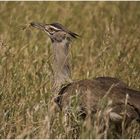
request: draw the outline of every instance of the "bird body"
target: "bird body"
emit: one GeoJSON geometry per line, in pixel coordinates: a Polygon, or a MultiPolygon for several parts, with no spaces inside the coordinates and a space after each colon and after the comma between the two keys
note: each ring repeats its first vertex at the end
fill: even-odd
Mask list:
{"type": "Polygon", "coordinates": [[[126,106],[127,106],[127,114],[128,120],[131,120],[136,119],[136,120],[140,119],[140,91],[137,91],[129,88],[125,83],[120,80],[116,78],[106,77],[100,77],[92,79],[73,81],[71,78],[68,56],[69,50],[69,45],[72,39],[73,38],[77,38],[78,36],[77,34],[72,32],[67,29],[62,25],[58,23],[48,24],[31,23],[31,26],[38,28],[46,32],[49,36],[52,42],[54,59],[53,64],[54,78],[54,82],[53,89],[54,87],[54,92],[56,95],[55,101],[59,107],[61,111],[67,112],[71,107],[72,102],[72,98],[75,96],[78,101],[77,108],[77,112],[81,113],[81,117],[85,118],[88,114],[89,111],[93,113],[97,112],[97,105],[100,99],[104,98],[102,97],[107,97],[111,103],[110,108],[110,119],[114,121],[122,120],[122,114],[126,106]],[[126,98],[127,100],[127,105],[126,102],[126,98]]]}
{"type": "MultiPolygon", "coordinates": [[[[84,112],[88,112],[86,111],[91,110],[95,113],[98,109],[97,110],[97,105],[100,100],[107,95],[108,99],[112,102],[110,108],[111,106],[111,112],[117,113],[120,117],[120,114],[124,111],[126,95],[128,94],[129,97],[128,98],[127,104],[128,108],[127,116],[133,120],[134,118],[138,120],[140,119],[140,92],[135,90],[130,89],[124,86],[118,86],[120,85],[116,83],[110,84],[105,84],[101,81],[98,79],[93,79],[91,80],[82,80],[73,82],[69,84],[61,89],[58,95],[59,95],[55,100],[55,102],[59,105],[60,109],[66,112],[70,107],[71,103],[71,97],[73,96],[77,96],[80,108],[78,108],[77,112],[82,112],[82,109],[84,114],[81,115],[81,117],[84,117],[88,114],[84,112]]],[[[113,120],[114,120],[114,117],[112,116],[109,117],[113,120]]]]}

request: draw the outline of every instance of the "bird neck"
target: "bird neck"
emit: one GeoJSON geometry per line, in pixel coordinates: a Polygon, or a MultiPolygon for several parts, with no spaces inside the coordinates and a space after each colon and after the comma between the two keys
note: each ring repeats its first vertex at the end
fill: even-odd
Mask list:
{"type": "Polygon", "coordinates": [[[72,81],[71,78],[71,72],[69,64],[69,43],[65,41],[61,41],[63,42],[53,42],[53,54],[54,52],[53,68],[54,75],[53,90],[54,92],[58,93],[62,86],[63,85],[72,81]]]}

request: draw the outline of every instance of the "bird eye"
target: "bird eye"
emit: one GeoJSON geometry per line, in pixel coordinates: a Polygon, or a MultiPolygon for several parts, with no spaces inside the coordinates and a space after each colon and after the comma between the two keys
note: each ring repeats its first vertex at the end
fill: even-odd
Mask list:
{"type": "Polygon", "coordinates": [[[50,33],[51,32],[54,32],[54,29],[53,28],[49,28],[50,33]]]}

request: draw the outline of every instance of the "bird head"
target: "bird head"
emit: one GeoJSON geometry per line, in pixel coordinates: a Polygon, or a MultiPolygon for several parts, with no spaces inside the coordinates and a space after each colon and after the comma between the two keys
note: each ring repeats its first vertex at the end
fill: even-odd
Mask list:
{"type": "Polygon", "coordinates": [[[70,41],[71,41],[72,38],[77,38],[79,35],[75,33],[70,31],[62,25],[58,23],[46,24],[44,24],[32,22],[33,23],[30,23],[31,26],[42,30],[47,33],[52,41],[53,42],[61,42],[65,40],[70,41]]]}

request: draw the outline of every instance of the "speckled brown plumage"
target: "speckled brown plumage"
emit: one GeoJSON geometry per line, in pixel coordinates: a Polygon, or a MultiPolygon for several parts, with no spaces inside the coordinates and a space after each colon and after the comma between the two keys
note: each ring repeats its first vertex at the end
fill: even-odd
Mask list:
{"type": "Polygon", "coordinates": [[[83,112],[83,113],[81,116],[83,115],[84,117],[89,114],[87,114],[88,110],[91,110],[91,112],[95,113],[97,109],[97,105],[99,100],[105,96],[107,93],[108,98],[112,101],[111,107],[113,112],[120,114],[124,112],[125,102],[126,94],[128,94],[129,95],[127,107],[127,116],[129,120],[134,120],[132,119],[140,120],[140,92],[132,89],[129,89],[124,83],[119,80],[112,78],[114,79],[106,78],[108,79],[102,78],[96,78],[98,79],[86,80],[82,80],[73,82],[62,88],[59,93],[58,97],[55,98],[55,101],[59,106],[62,111],[66,112],[69,107],[70,107],[71,103],[71,97],[73,96],[77,96],[78,98],[78,103],[77,112],[83,112]],[[115,85],[111,87],[112,84],[114,84],[115,85]]]}

